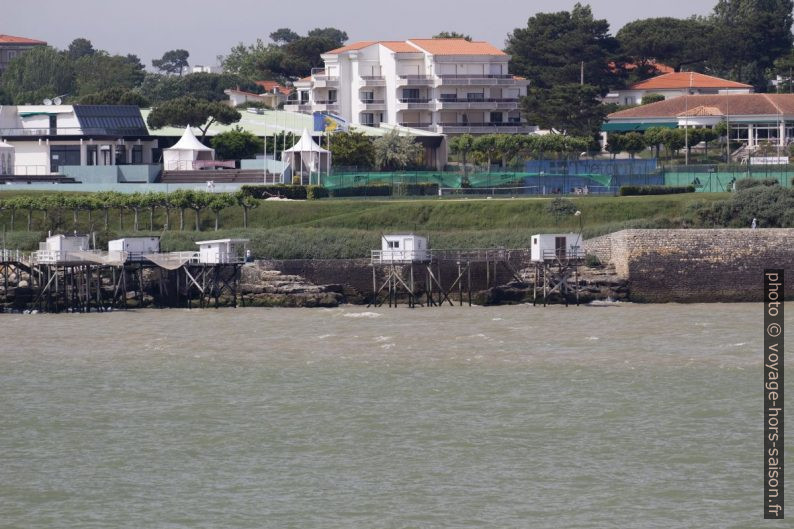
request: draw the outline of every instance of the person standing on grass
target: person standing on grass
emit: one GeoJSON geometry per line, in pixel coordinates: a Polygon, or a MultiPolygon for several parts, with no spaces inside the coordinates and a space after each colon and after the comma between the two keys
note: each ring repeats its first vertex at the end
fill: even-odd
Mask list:
{"type": "Polygon", "coordinates": [[[751,225],[751,229],[755,230],[757,227],[757,219],[754,217],[752,220],[751,225]]]}

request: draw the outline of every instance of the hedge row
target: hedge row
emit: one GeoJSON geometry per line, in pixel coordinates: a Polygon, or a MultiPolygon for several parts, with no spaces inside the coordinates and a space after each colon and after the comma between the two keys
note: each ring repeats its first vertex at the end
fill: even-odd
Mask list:
{"type": "Polygon", "coordinates": [[[620,187],[620,196],[626,196],[649,195],[680,194],[681,193],[690,193],[695,192],[695,188],[693,185],[685,186],[673,186],[651,185],[635,186],[637,185],[628,185],[620,187]]]}
{"type": "Polygon", "coordinates": [[[258,199],[264,199],[272,197],[281,197],[296,200],[314,200],[327,197],[329,196],[328,190],[324,187],[313,185],[294,185],[279,184],[275,185],[244,185],[241,189],[247,194],[258,199]]]}

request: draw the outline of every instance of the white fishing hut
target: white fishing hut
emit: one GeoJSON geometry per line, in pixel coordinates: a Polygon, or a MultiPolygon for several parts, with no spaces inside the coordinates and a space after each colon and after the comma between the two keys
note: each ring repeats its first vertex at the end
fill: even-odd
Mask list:
{"type": "Polygon", "coordinates": [[[394,234],[382,236],[382,247],[380,251],[374,249],[372,257],[374,262],[381,263],[402,263],[425,262],[430,260],[427,238],[413,234],[394,234]]]}
{"type": "Polygon", "coordinates": [[[195,243],[199,246],[198,259],[198,263],[203,264],[233,264],[245,262],[245,252],[249,239],[217,239],[219,240],[198,241],[195,243]]]}
{"type": "Polygon", "coordinates": [[[582,259],[585,257],[584,244],[581,235],[577,233],[569,233],[565,234],[536,234],[531,237],[531,262],[539,262],[554,261],[560,259],[582,259]]]}
{"type": "Polygon", "coordinates": [[[108,250],[111,255],[121,255],[126,252],[126,261],[145,261],[144,255],[151,254],[155,254],[160,252],[160,237],[130,237],[108,241],[108,250]]]}
{"type": "Polygon", "coordinates": [[[46,241],[39,243],[39,250],[35,253],[35,258],[38,263],[47,264],[54,264],[85,260],[85,253],[90,251],[89,236],[68,236],[61,234],[47,237],[46,241]]]}

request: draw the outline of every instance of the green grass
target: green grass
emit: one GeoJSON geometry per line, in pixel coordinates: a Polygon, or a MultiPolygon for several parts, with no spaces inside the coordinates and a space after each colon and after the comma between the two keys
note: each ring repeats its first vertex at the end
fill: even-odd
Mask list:
{"type": "MultiPolygon", "coordinates": [[[[190,209],[185,214],[185,231],[178,231],[178,211],[170,212],[170,230],[164,232],[165,214],[159,209],[154,216],[154,230],[150,232],[148,211],[141,211],[139,235],[151,233],[163,236],[163,250],[185,250],[195,248],[194,241],[209,237],[246,237],[252,240],[251,248],[257,257],[286,258],[331,258],[366,257],[372,248],[378,248],[381,234],[397,231],[410,231],[429,236],[432,248],[525,247],[531,233],[578,231],[580,220],[572,215],[557,219],[546,210],[550,198],[482,199],[416,199],[289,201],[264,201],[250,213],[249,230],[242,229],[242,210],[236,207],[225,210],[221,213],[220,231],[214,232],[214,213],[205,210],[201,216],[201,232],[194,231],[195,215],[190,209]]],[[[692,194],[627,197],[580,197],[571,199],[581,212],[585,236],[593,236],[629,227],[641,228],[676,227],[683,225],[690,204],[726,198],[728,194],[692,194]]],[[[104,230],[104,216],[101,211],[92,213],[92,223],[88,223],[88,213],[81,210],[75,227],[71,210],[50,212],[48,223],[44,223],[43,212],[34,212],[33,230],[27,233],[27,212],[17,212],[13,231],[10,224],[10,211],[0,212],[0,226],[5,231],[6,248],[34,249],[47,232],[98,231],[100,247],[105,240],[121,235],[133,235],[133,212],[125,211],[123,230],[119,224],[118,211],[110,211],[108,229],[104,230]]],[[[0,191],[0,199],[21,193],[0,191]]]]}

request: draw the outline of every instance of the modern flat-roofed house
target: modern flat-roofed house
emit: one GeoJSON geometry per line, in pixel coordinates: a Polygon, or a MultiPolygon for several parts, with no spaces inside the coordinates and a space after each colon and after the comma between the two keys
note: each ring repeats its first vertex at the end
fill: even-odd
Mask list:
{"type": "Polygon", "coordinates": [[[158,141],[151,137],[138,107],[123,105],[27,105],[23,106],[0,106],[0,139],[14,147],[14,170],[16,175],[28,176],[58,173],[61,166],[102,166],[152,164],[155,159],[153,152],[158,146],[158,141]]]}
{"type": "Polygon", "coordinates": [[[606,103],[616,103],[620,105],[632,105],[641,104],[643,96],[657,93],[667,99],[690,95],[745,94],[754,92],[754,88],[750,85],[694,72],[670,72],[634,84],[623,90],[617,90],[608,94],[602,99],[606,103]]]}
{"type": "Polygon", "coordinates": [[[518,102],[526,93],[529,81],[508,73],[509,57],[502,51],[486,42],[457,39],[411,39],[404,41],[361,41],[324,53],[324,68],[316,70],[308,77],[294,83],[296,90],[295,99],[287,102],[284,109],[303,112],[326,112],[337,115],[353,124],[376,126],[383,123],[448,134],[473,133],[526,133],[535,130],[522,120],[518,102]]]}
{"type": "Polygon", "coordinates": [[[696,95],[680,97],[628,109],[613,113],[607,116],[607,122],[602,125],[602,135],[605,143],[610,132],[644,131],[653,127],[682,128],[706,127],[711,128],[724,121],[729,127],[731,140],[741,142],[751,151],[760,143],[784,146],[792,142],[794,138],[794,94],[751,94],[696,95]]]}
{"type": "Polygon", "coordinates": [[[47,43],[43,41],[22,37],[0,34],[0,75],[4,71],[12,60],[22,53],[36,46],[46,45],[47,43]]]}

